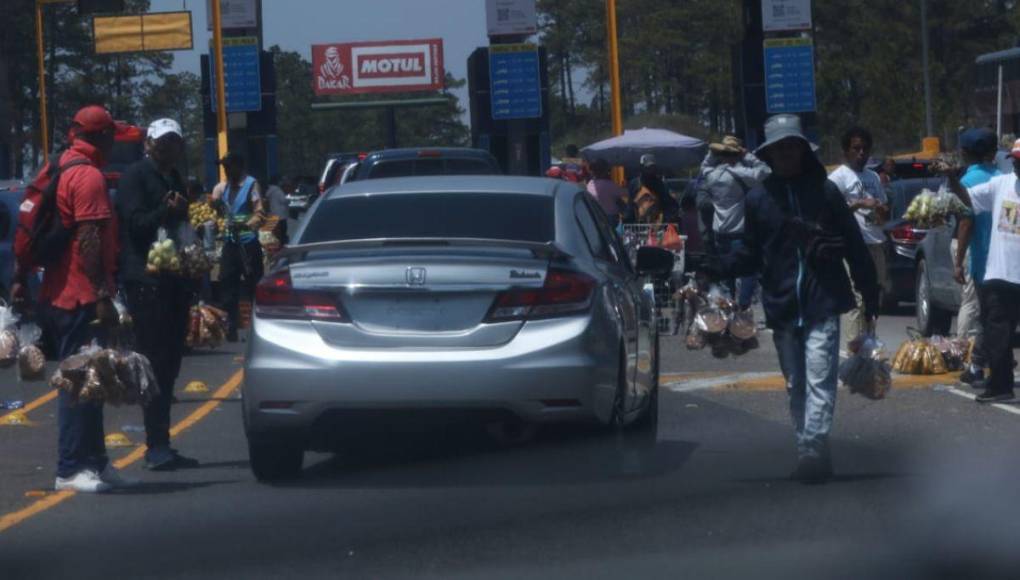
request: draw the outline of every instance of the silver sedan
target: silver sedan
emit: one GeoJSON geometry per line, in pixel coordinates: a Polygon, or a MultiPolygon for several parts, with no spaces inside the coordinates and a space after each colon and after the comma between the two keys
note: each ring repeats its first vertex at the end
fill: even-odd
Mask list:
{"type": "Polygon", "coordinates": [[[331,450],[384,419],[477,417],[492,424],[517,427],[560,421],[595,421],[622,428],[656,429],[659,356],[654,297],[649,276],[667,275],[673,266],[670,252],[643,247],[634,265],[595,200],[575,185],[546,178],[484,177],[425,177],[354,182],[330,190],[313,206],[295,232],[294,241],[257,287],[252,330],[245,365],[243,408],[252,469],[259,479],[270,480],[298,474],[305,449],[331,450]]]}

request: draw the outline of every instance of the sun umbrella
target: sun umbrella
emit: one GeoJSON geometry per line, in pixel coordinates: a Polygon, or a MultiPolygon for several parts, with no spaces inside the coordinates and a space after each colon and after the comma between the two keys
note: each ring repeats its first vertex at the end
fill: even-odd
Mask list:
{"type": "Polygon", "coordinates": [[[650,153],[654,155],[659,166],[664,168],[677,169],[694,166],[701,163],[707,152],[707,145],[704,141],[667,130],[651,128],[644,128],[635,130],[628,130],[622,135],[598,142],[583,148],[582,153],[585,159],[592,161],[599,158],[605,159],[609,164],[635,168],[639,166],[641,156],[650,153]]]}

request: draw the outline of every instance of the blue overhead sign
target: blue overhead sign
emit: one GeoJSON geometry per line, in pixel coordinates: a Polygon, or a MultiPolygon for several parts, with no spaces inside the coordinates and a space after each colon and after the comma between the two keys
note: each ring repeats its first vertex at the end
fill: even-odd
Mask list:
{"type": "Polygon", "coordinates": [[[491,112],[493,120],[505,120],[538,118],[542,116],[542,98],[538,48],[531,44],[509,44],[505,45],[491,45],[489,50],[490,70],[491,112]]]}
{"type": "MultiPolygon", "coordinates": [[[[228,113],[259,111],[261,107],[260,58],[257,37],[228,37],[223,39],[223,54],[226,84],[226,107],[228,113]]],[[[214,58],[210,58],[211,105],[213,112],[217,111],[216,80],[214,58]]]]}
{"type": "Polygon", "coordinates": [[[816,107],[815,77],[812,40],[804,38],[793,38],[789,39],[766,39],[764,43],[766,109],[769,114],[814,112],[816,107]]]}

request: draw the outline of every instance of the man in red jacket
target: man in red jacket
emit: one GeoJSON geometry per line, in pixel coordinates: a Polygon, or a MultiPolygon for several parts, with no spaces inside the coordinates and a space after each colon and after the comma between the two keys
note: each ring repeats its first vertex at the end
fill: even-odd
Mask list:
{"type": "MultiPolygon", "coordinates": [[[[117,314],[112,302],[117,256],[117,221],[101,169],[114,144],[114,120],[102,106],[86,106],[74,116],[71,131],[71,146],[60,157],[58,164],[63,167],[76,160],[84,160],[88,163],[72,165],[60,174],[56,192],[56,204],[62,224],[71,234],[66,250],[46,265],[39,296],[40,317],[60,359],[68,357],[93,340],[102,341],[104,330],[117,324],[117,314]]],[[[83,492],[101,492],[138,483],[123,478],[109,462],[105,449],[102,402],[73,401],[68,392],[60,391],[58,406],[59,441],[56,489],[83,492]]]]}

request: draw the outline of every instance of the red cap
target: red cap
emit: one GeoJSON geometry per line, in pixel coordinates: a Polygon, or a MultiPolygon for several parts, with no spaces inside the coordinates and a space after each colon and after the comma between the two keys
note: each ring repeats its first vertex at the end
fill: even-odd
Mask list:
{"type": "Polygon", "coordinates": [[[89,133],[100,132],[115,127],[114,120],[110,114],[104,107],[97,105],[91,105],[81,108],[75,115],[72,120],[74,128],[81,133],[89,133]]]}

